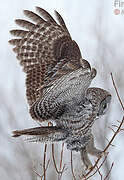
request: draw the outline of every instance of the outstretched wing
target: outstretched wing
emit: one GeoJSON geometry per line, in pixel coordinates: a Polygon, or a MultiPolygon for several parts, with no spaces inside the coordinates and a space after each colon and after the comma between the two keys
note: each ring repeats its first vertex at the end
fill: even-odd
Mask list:
{"type": "Polygon", "coordinates": [[[24,20],[20,19],[16,19],[16,24],[28,30],[22,30],[18,29],[10,31],[13,36],[21,37],[17,39],[13,39],[8,42],[15,46],[13,50],[17,55],[17,59],[19,59],[20,63],[23,67],[24,72],[27,74],[26,79],[26,93],[29,105],[32,105],[36,100],[42,93],[42,90],[46,87],[57,78],[58,78],[69,72],[70,72],[82,66],[82,63],[80,63],[81,55],[79,48],[76,42],[72,40],[64,21],[59,13],[55,11],[59,24],[54,20],[50,14],[40,7],[36,7],[37,12],[38,10],[39,16],[32,11],[24,10],[24,14],[34,22],[34,23],[24,20]]]}

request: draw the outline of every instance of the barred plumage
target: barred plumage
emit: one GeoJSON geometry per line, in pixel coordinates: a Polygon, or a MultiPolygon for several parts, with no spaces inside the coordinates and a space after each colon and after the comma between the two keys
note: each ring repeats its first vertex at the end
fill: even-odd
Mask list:
{"type": "Polygon", "coordinates": [[[67,148],[71,150],[80,151],[83,162],[88,167],[92,166],[88,158],[87,153],[90,153],[96,156],[101,155],[102,151],[98,150],[94,147],[94,140],[91,132],[91,128],[95,120],[104,114],[110,102],[111,96],[107,91],[99,88],[89,88],[90,84],[97,73],[95,69],[91,67],[88,61],[82,58],[80,50],[76,42],[72,39],[64,21],[60,14],[56,10],[55,12],[58,22],[58,24],[49,13],[40,7],[36,7],[38,14],[28,10],[24,10],[24,13],[32,22],[26,20],[18,19],[14,22],[26,30],[15,29],[10,31],[11,34],[17,37],[17,39],[13,39],[8,42],[16,47],[12,49],[16,54],[21,66],[26,74],[26,94],[29,105],[29,111],[33,119],[40,122],[47,121],[54,121],[56,125],[53,127],[41,127],[21,130],[13,132],[13,136],[17,137],[21,135],[29,135],[29,141],[38,141],[42,142],[51,141],[51,142],[64,140],[67,144],[67,148]]]}

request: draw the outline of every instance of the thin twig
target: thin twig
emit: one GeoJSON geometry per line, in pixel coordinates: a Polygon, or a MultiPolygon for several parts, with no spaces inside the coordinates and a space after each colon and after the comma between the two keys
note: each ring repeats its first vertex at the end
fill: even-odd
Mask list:
{"type": "Polygon", "coordinates": [[[63,154],[64,150],[64,143],[62,143],[62,144],[61,157],[60,162],[60,166],[59,171],[61,171],[62,167],[63,154]]]}
{"type": "Polygon", "coordinates": [[[120,124],[122,122],[118,120],[116,121],[120,124]]]}
{"type": "MultiPolygon", "coordinates": [[[[33,170],[37,176],[41,178],[41,180],[42,180],[42,179],[44,175],[45,174],[41,175],[38,173],[37,172],[34,168],[33,170]]],[[[50,161],[50,159],[49,159],[46,166],[46,172],[50,161]]]]}
{"type": "Polygon", "coordinates": [[[105,153],[106,151],[112,143],[115,138],[120,131],[121,128],[124,122],[124,117],[123,117],[121,122],[119,126],[118,127],[118,128],[115,132],[113,136],[104,150],[105,153]]]}
{"type": "Polygon", "coordinates": [[[39,173],[38,174],[34,168],[33,171],[37,176],[41,178],[41,180],[42,180],[42,177],[39,173]]]}
{"type": "MultiPolygon", "coordinates": [[[[97,161],[96,161],[95,165],[93,167],[87,174],[84,176],[87,177],[88,180],[90,178],[93,176],[98,172],[98,170],[95,171],[93,174],[91,174],[90,176],[88,176],[95,168],[100,160],[101,158],[97,159],[97,161]],[[87,176],[88,176],[88,177],[87,176]]],[[[104,160],[102,161],[102,163],[100,164],[99,169],[103,166],[103,164],[104,164],[107,158],[108,155],[105,156],[104,160]]]]}
{"type": "Polygon", "coordinates": [[[100,171],[98,166],[96,165],[97,170],[101,178],[101,180],[103,179],[103,177],[100,171]]]}
{"type": "Polygon", "coordinates": [[[64,148],[64,143],[62,143],[62,146],[60,160],[60,165],[59,170],[58,179],[61,180],[65,167],[65,163],[62,169],[62,165],[63,156],[64,148]]]}
{"type": "Polygon", "coordinates": [[[107,153],[107,154],[104,158],[104,159],[100,165],[99,168],[100,169],[103,165],[107,159],[107,157],[109,153],[107,153]]]}
{"type": "Polygon", "coordinates": [[[109,127],[108,128],[113,131],[114,134],[115,132],[115,130],[113,128],[109,127]]]}
{"type": "MultiPolygon", "coordinates": [[[[85,175],[86,178],[95,168],[101,158],[98,158],[95,163],[95,164],[85,175]]],[[[87,179],[93,176],[95,174],[96,174],[97,171],[96,170],[93,174],[93,175],[89,176],[87,179]]]]}
{"type": "MultiPolygon", "coordinates": [[[[43,175],[44,176],[44,180],[46,180],[46,173],[50,160],[48,160],[47,165],[46,167],[46,156],[47,148],[47,144],[45,144],[44,149],[44,155],[43,166],[43,170],[44,172],[42,176],[41,175],[41,180],[42,180],[43,175]]],[[[51,126],[53,124],[50,122],[48,122],[48,126],[51,126]]]]}
{"type": "Polygon", "coordinates": [[[118,126],[116,125],[112,125],[113,127],[118,128],[118,126]]]}
{"type": "Polygon", "coordinates": [[[112,74],[111,72],[111,76],[113,84],[114,87],[118,98],[121,106],[124,112],[124,106],[121,99],[116,85],[112,74]]]}
{"type": "MultiPolygon", "coordinates": [[[[113,147],[115,147],[115,145],[113,144],[110,145],[113,147]]],[[[110,141],[105,137],[105,138],[107,141],[108,142],[110,141]]]]}
{"type": "Polygon", "coordinates": [[[107,179],[110,174],[110,173],[112,170],[114,164],[113,162],[109,171],[104,179],[105,180],[107,179]]]}
{"type": "Polygon", "coordinates": [[[59,179],[60,180],[61,180],[63,173],[65,169],[65,163],[64,165],[61,172],[59,179]]]}
{"type": "MultiPolygon", "coordinates": [[[[47,144],[45,144],[44,149],[44,159],[43,164],[44,176],[44,180],[46,180],[46,164],[45,166],[46,162],[46,154],[47,148],[47,144]]],[[[42,180],[42,179],[41,178],[41,180],[42,180]]]]}
{"type": "Polygon", "coordinates": [[[50,159],[49,159],[46,166],[46,171],[50,162],[50,159]]]}
{"type": "Polygon", "coordinates": [[[120,131],[124,131],[124,128],[123,128],[121,129],[120,130],[120,131]]]}
{"type": "MultiPolygon", "coordinates": [[[[46,166],[45,171],[46,173],[49,163],[50,163],[50,159],[49,159],[46,166]]],[[[41,177],[43,178],[44,177],[44,173],[41,177]]]]}
{"type": "Polygon", "coordinates": [[[71,152],[71,169],[74,180],[76,180],[76,178],[74,173],[73,164],[72,151],[71,152]]]}
{"type": "Polygon", "coordinates": [[[57,167],[55,158],[54,153],[54,144],[52,144],[52,157],[55,169],[58,174],[60,174],[60,173],[57,167]]]}

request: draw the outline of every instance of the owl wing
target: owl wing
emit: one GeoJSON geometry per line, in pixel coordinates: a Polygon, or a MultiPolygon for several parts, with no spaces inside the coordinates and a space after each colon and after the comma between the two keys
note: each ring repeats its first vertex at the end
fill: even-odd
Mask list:
{"type": "Polygon", "coordinates": [[[36,7],[38,14],[28,10],[24,10],[24,14],[34,22],[34,23],[24,20],[20,19],[16,19],[15,23],[27,30],[10,30],[11,34],[18,37],[18,39],[13,39],[8,42],[15,46],[13,50],[17,54],[17,58],[22,66],[24,71],[26,74],[26,94],[28,102],[30,106],[36,101],[39,96],[42,96],[43,89],[49,86],[51,82],[52,82],[63,75],[81,67],[82,66],[90,67],[89,63],[81,58],[81,53],[79,48],[76,42],[72,40],[68,30],[63,19],[60,14],[56,10],[55,13],[59,23],[57,23],[49,13],[40,7],[36,7]]]}

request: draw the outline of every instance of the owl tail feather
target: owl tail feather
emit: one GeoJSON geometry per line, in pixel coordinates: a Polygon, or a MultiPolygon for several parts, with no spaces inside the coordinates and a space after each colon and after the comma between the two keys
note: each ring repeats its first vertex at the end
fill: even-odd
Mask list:
{"type": "Polygon", "coordinates": [[[57,132],[57,131],[61,129],[59,128],[54,126],[50,127],[48,126],[44,126],[46,127],[40,127],[32,128],[21,130],[16,130],[12,132],[14,134],[11,136],[16,137],[18,137],[22,135],[47,135],[51,133],[57,132]]]}
{"type": "Polygon", "coordinates": [[[66,139],[68,133],[64,130],[58,127],[54,126],[42,126],[44,127],[39,127],[26,129],[22,130],[16,130],[11,133],[13,134],[12,137],[18,137],[22,135],[32,136],[36,138],[38,137],[39,139],[39,141],[52,141],[52,142],[56,141],[60,141],[66,139]]]}

